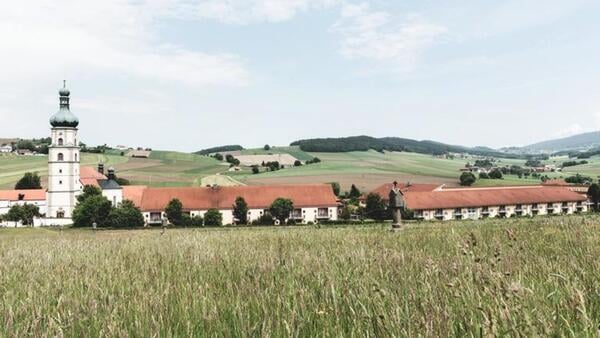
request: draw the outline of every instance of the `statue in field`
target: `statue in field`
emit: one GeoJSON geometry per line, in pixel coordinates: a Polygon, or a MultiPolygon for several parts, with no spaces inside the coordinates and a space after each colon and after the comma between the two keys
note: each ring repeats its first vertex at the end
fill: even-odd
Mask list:
{"type": "Polygon", "coordinates": [[[389,194],[389,204],[388,206],[391,212],[393,220],[392,227],[393,229],[397,229],[401,228],[401,210],[405,205],[403,194],[398,186],[398,182],[394,181],[393,186],[389,194]]]}

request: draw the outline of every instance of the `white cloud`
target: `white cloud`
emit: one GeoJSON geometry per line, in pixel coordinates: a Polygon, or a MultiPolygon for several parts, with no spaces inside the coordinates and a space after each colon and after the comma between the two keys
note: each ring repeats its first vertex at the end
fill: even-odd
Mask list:
{"type": "Polygon", "coordinates": [[[574,135],[585,132],[587,130],[579,124],[578,123],[574,123],[565,128],[562,129],[555,134],[555,136],[560,138],[574,135]]]}
{"type": "Polygon", "coordinates": [[[242,85],[248,81],[248,73],[244,68],[242,60],[237,56],[225,53],[211,54],[163,44],[158,39],[154,27],[155,22],[168,14],[173,1],[153,0],[143,1],[115,0],[89,1],[69,0],[58,2],[50,0],[8,2],[0,6],[0,50],[3,59],[0,68],[4,80],[43,81],[47,79],[54,81],[68,75],[76,74],[85,76],[111,73],[127,77],[153,81],[181,83],[187,85],[242,85]]]}
{"type": "Polygon", "coordinates": [[[340,2],[340,0],[200,0],[188,2],[184,5],[178,4],[177,9],[173,13],[179,17],[192,19],[203,18],[210,19],[229,24],[246,24],[260,22],[279,22],[288,20],[294,17],[297,13],[315,9],[327,8],[340,2]]]}
{"type": "Polygon", "coordinates": [[[360,5],[347,4],[343,6],[340,19],[332,26],[332,31],[340,34],[342,38],[341,47],[341,53],[346,57],[353,59],[370,59],[370,60],[391,62],[404,71],[412,69],[416,66],[420,54],[435,43],[447,31],[445,27],[431,23],[419,16],[414,15],[405,17],[398,24],[394,24],[395,19],[387,12],[371,10],[368,4],[364,3],[360,5]]]}

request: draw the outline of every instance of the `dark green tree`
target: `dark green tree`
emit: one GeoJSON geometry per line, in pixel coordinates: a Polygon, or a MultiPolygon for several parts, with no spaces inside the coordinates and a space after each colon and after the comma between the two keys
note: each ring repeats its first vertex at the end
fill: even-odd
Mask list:
{"type": "Polygon", "coordinates": [[[72,217],[74,226],[79,227],[87,227],[92,226],[94,222],[99,226],[107,226],[107,219],[109,214],[112,209],[112,203],[102,195],[92,195],[79,202],[74,209],[72,217]]]}
{"type": "Polygon", "coordinates": [[[348,195],[349,198],[354,199],[359,198],[361,195],[361,193],[359,189],[353,184],[352,183],[350,191],[348,195]]]}
{"type": "Polygon", "coordinates": [[[502,171],[496,168],[489,172],[489,178],[494,179],[502,179],[503,177],[502,171]]]}
{"type": "Polygon", "coordinates": [[[248,220],[248,206],[244,198],[242,197],[237,197],[233,206],[233,215],[235,219],[237,219],[240,224],[247,224],[248,220]]]}
{"type": "Polygon", "coordinates": [[[175,225],[182,225],[183,221],[183,211],[182,213],[183,206],[180,200],[176,198],[175,198],[170,201],[169,202],[165,208],[165,210],[166,216],[170,223],[174,224],[175,225]]]}
{"type": "Polygon", "coordinates": [[[18,222],[22,219],[23,215],[23,212],[19,205],[14,205],[16,206],[11,207],[7,213],[3,218],[7,221],[14,222],[18,222]]]}
{"type": "Polygon", "coordinates": [[[26,172],[22,178],[16,183],[15,188],[17,190],[37,189],[41,189],[41,183],[40,178],[37,172],[32,173],[30,172],[26,172]]]}
{"type": "Polygon", "coordinates": [[[265,151],[269,151],[271,148],[267,143],[263,148],[265,151]]]}
{"type": "Polygon", "coordinates": [[[254,174],[258,174],[260,171],[259,167],[257,165],[253,165],[252,168],[252,173],[254,174]]]}
{"type": "Polygon", "coordinates": [[[587,195],[590,200],[591,201],[593,210],[596,212],[599,210],[600,196],[600,185],[597,183],[593,183],[593,185],[592,183],[588,189],[587,194],[587,195]]]}
{"type": "Polygon", "coordinates": [[[385,203],[379,195],[375,193],[369,193],[366,198],[366,204],[365,211],[366,217],[371,218],[377,221],[382,221],[387,217],[386,207],[385,203]]]}
{"type": "Polygon", "coordinates": [[[338,196],[339,196],[340,192],[340,184],[337,182],[331,182],[330,184],[335,195],[338,196]]]}
{"type": "Polygon", "coordinates": [[[295,160],[294,162],[294,166],[297,167],[302,166],[302,162],[299,160],[295,160]]]}
{"type": "Polygon", "coordinates": [[[460,181],[460,185],[465,186],[471,186],[476,180],[476,178],[474,174],[470,172],[463,172],[460,177],[459,179],[460,181]]]}
{"type": "Polygon", "coordinates": [[[77,196],[77,199],[79,203],[80,203],[86,200],[87,198],[95,196],[102,196],[102,191],[98,187],[91,185],[85,185],[81,194],[77,196]]]}
{"type": "Polygon", "coordinates": [[[479,179],[488,179],[490,178],[488,174],[484,172],[480,172],[479,175],[479,179]]]}
{"type": "Polygon", "coordinates": [[[117,208],[113,208],[108,215],[107,224],[112,227],[140,227],[144,226],[144,218],[140,210],[132,201],[128,200],[123,200],[117,208]]]}
{"type": "Polygon", "coordinates": [[[39,211],[39,207],[35,205],[25,203],[27,204],[25,204],[21,206],[22,212],[22,216],[21,220],[23,225],[33,225],[34,219],[36,217],[40,217],[41,215],[39,211]]]}
{"type": "Polygon", "coordinates": [[[130,185],[130,181],[127,179],[120,177],[118,177],[117,176],[116,181],[120,186],[125,186],[130,185]]]}
{"type": "Polygon", "coordinates": [[[292,200],[283,198],[277,198],[272,203],[269,210],[271,215],[277,219],[283,224],[289,217],[294,208],[292,200]]]}
{"type": "Polygon", "coordinates": [[[207,226],[221,226],[222,224],[222,216],[221,212],[217,209],[212,208],[214,209],[209,209],[204,215],[204,225],[207,226]]]}
{"type": "Polygon", "coordinates": [[[219,153],[216,153],[213,157],[219,161],[223,161],[223,155],[219,153]]]}

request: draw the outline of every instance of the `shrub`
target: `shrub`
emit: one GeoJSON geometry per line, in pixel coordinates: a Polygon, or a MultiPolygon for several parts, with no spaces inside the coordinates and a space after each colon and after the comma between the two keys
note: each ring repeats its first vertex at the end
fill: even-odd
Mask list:
{"type": "Polygon", "coordinates": [[[233,214],[234,218],[238,220],[239,223],[243,224],[247,224],[248,214],[248,207],[246,202],[244,198],[242,197],[237,197],[233,206],[233,214]]]}
{"type": "Polygon", "coordinates": [[[95,223],[100,226],[104,226],[107,225],[107,219],[112,209],[112,203],[102,195],[91,195],[77,204],[73,211],[72,219],[73,221],[73,225],[77,227],[88,227],[95,223]]]}
{"type": "Polygon", "coordinates": [[[292,212],[294,208],[292,200],[283,198],[278,198],[273,201],[270,207],[270,211],[271,215],[281,222],[282,224],[290,217],[290,213],[292,212]]]}
{"type": "Polygon", "coordinates": [[[257,165],[253,165],[252,168],[252,173],[254,174],[258,174],[260,171],[258,166],[257,165]]]}
{"type": "Polygon", "coordinates": [[[144,219],[142,214],[139,208],[135,206],[133,202],[129,200],[124,200],[117,208],[113,208],[110,212],[107,219],[107,225],[114,227],[140,227],[144,226],[144,219]]]}
{"type": "Polygon", "coordinates": [[[489,178],[494,179],[502,179],[503,175],[501,171],[501,170],[497,169],[493,169],[489,174],[489,178]]]}
{"type": "Polygon", "coordinates": [[[463,172],[460,177],[459,179],[460,181],[460,185],[465,186],[471,186],[476,180],[476,178],[474,174],[470,172],[463,172]]]}
{"type": "Polygon", "coordinates": [[[222,226],[222,216],[221,212],[217,209],[212,208],[214,209],[209,209],[204,215],[204,225],[207,226],[222,226]]]}
{"type": "Polygon", "coordinates": [[[15,184],[15,189],[19,190],[36,189],[42,189],[41,185],[40,178],[37,172],[34,173],[28,172],[24,174],[24,176],[15,184]]]}
{"type": "Polygon", "coordinates": [[[489,175],[487,173],[483,172],[482,172],[480,173],[479,174],[479,179],[489,179],[489,175]]]}
{"type": "Polygon", "coordinates": [[[183,208],[182,204],[180,200],[175,198],[175,199],[170,200],[165,209],[166,216],[170,223],[174,224],[175,225],[183,225],[183,217],[182,208],[183,208]]]}
{"type": "Polygon", "coordinates": [[[274,220],[272,216],[269,212],[267,212],[262,215],[256,220],[251,223],[254,225],[272,225],[274,224],[274,220]]]}

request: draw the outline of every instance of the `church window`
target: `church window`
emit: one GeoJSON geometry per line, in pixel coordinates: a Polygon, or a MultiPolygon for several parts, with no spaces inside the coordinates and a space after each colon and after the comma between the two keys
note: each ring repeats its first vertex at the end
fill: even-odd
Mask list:
{"type": "Polygon", "coordinates": [[[62,173],[62,169],[59,169],[59,173],[62,173]]]}
{"type": "Polygon", "coordinates": [[[63,145],[63,140],[64,139],[60,138],[58,140],[58,145],[63,145]]]}
{"type": "Polygon", "coordinates": [[[56,216],[58,218],[64,218],[64,211],[57,211],[56,216]]]}
{"type": "Polygon", "coordinates": [[[60,179],[59,184],[62,184],[62,180],[61,181],[60,179]]]}
{"type": "Polygon", "coordinates": [[[77,161],[77,154],[75,154],[74,157],[75,161],[77,161]]]}
{"type": "Polygon", "coordinates": [[[61,153],[59,153],[58,156],[58,161],[64,161],[64,155],[61,153]]]}

